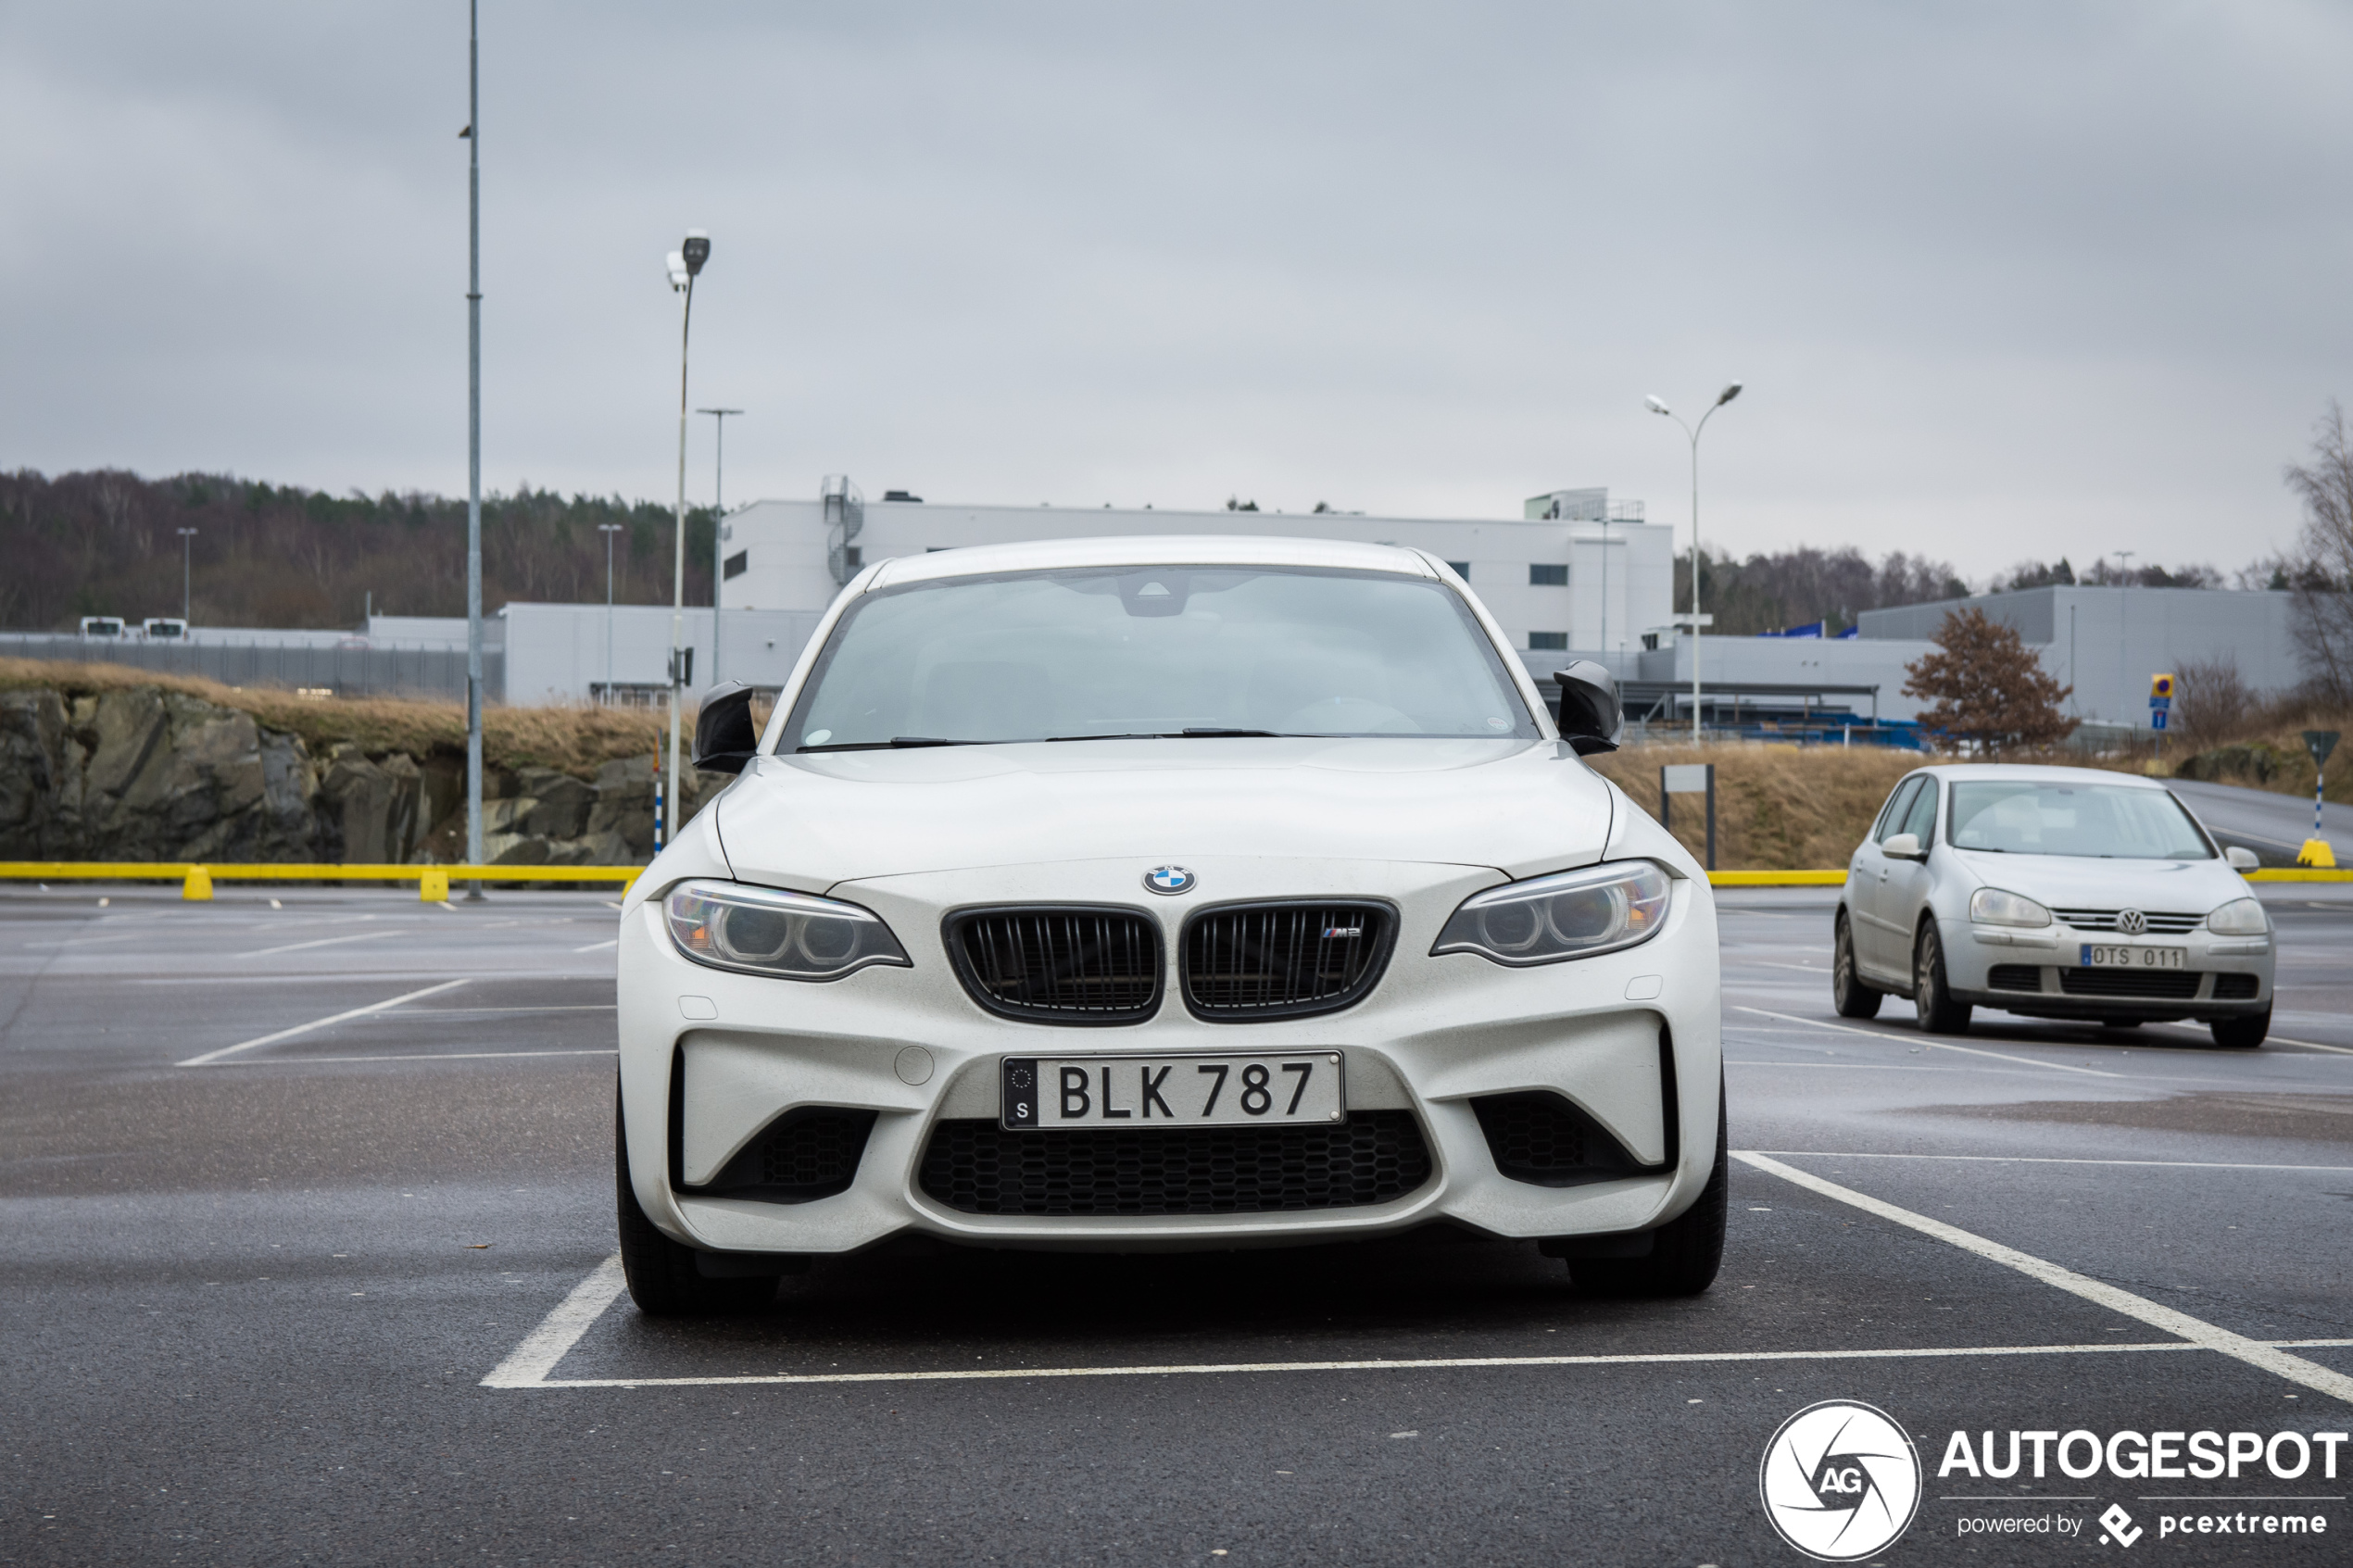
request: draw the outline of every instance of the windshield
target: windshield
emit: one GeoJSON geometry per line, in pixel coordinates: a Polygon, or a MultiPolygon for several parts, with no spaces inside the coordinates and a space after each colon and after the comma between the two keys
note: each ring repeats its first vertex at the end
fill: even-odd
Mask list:
{"type": "Polygon", "coordinates": [[[2186,810],[2167,790],[2119,785],[2011,781],[1955,784],[1950,842],[1958,848],[2029,854],[2161,859],[2205,859],[2214,853],[2186,810]]]}
{"type": "Polygon", "coordinates": [[[1379,573],[1306,569],[1192,566],[1050,571],[911,583],[862,596],[837,624],[782,734],[780,750],[1139,736],[1199,737],[1243,734],[1537,738],[1536,727],[1492,645],[1458,595],[1436,581],[1379,573]]]}

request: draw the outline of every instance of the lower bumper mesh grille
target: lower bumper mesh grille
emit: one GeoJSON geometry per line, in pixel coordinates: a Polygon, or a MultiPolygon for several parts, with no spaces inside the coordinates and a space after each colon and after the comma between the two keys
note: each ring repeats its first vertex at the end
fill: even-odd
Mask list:
{"type": "Polygon", "coordinates": [[[2259,977],[2252,973],[2217,974],[2211,995],[2214,1000],[2252,1000],[2258,996],[2259,987],[2259,977]]]}
{"type": "Polygon", "coordinates": [[[1620,1178],[1642,1170],[1624,1148],[1566,1097],[1551,1092],[1540,1091],[1477,1098],[1470,1101],[1499,1173],[1512,1179],[1551,1187],[1620,1178]]]}
{"type": "Polygon", "coordinates": [[[877,1113],[870,1110],[808,1108],[789,1113],[754,1137],[710,1184],[690,1190],[697,1196],[739,1198],[781,1202],[807,1201],[846,1191],[854,1178],[877,1113]]]}
{"type": "Polygon", "coordinates": [[[2173,1000],[2186,1000],[2196,997],[2201,976],[2196,972],[2183,971],[2159,972],[2070,968],[2059,971],[2062,989],[2068,995],[2173,1000]]]}
{"type": "Polygon", "coordinates": [[[947,1206],[967,1213],[1059,1217],[1247,1213],[1322,1210],[1385,1203],[1416,1190],[1429,1179],[1432,1165],[1418,1123],[1409,1110],[1354,1111],[1345,1124],[1290,1127],[1226,1126],[1176,1129],[1010,1133],[989,1120],[949,1120],[937,1123],[926,1147],[919,1179],[923,1192],[947,1206]]]}
{"type": "Polygon", "coordinates": [[[1992,966],[1989,972],[1989,985],[1993,989],[2030,992],[2038,992],[2042,989],[2041,970],[2032,965],[2002,964],[1992,966]]]}

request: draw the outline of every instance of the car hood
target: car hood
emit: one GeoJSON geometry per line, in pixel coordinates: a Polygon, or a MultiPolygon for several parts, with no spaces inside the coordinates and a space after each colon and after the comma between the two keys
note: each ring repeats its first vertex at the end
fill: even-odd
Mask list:
{"type": "Polygon", "coordinates": [[[1214,855],[1444,862],[1493,867],[1516,877],[1598,860],[1610,837],[1612,792],[1565,744],[1515,740],[1219,738],[1011,745],[761,757],[719,799],[719,834],[733,873],[743,880],[814,891],[851,879],[999,865],[1130,857],[1143,867],[1214,855]]]}
{"type": "Polygon", "coordinates": [[[2158,911],[2203,913],[2252,891],[2237,872],[2222,860],[2179,861],[2007,854],[1957,849],[1949,852],[1980,884],[2019,893],[2053,908],[2120,909],[2130,908],[2158,911]]]}

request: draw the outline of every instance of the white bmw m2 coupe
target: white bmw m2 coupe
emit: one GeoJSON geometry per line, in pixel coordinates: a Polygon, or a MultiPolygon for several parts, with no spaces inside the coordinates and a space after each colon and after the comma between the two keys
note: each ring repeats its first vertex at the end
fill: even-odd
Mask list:
{"type": "Polygon", "coordinates": [[[1541,1243],[1584,1289],[1630,1296],[1697,1293],[1717,1274],[1727,1211],[1717,930],[1708,883],[1689,854],[1580,759],[1613,746],[1622,727],[1615,687],[1596,664],[1572,665],[1549,705],[1479,602],[1444,563],[1406,548],[1269,538],[1160,537],[966,548],[872,564],[840,592],[758,734],[742,686],[706,695],[696,735],[696,764],[738,774],[638,879],[624,904],[619,952],[618,1208],[628,1286],[641,1310],[664,1314],[751,1306],[808,1263],[911,1236],[988,1248],[1221,1249],[1346,1240],[1441,1223],[1541,1243]]]}

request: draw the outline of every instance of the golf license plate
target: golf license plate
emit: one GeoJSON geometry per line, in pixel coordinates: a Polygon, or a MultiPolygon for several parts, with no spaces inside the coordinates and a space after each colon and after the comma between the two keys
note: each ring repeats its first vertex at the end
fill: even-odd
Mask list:
{"type": "Polygon", "coordinates": [[[2081,944],[2081,966],[2091,968],[2125,968],[2149,970],[2179,970],[2185,966],[2185,948],[2179,947],[2088,944],[2081,944]]]}
{"type": "Polygon", "coordinates": [[[1341,1055],[1333,1051],[1314,1050],[1257,1055],[1103,1056],[1068,1059],[1005,1058],[1000,1064],[1000,1125],[1014,1131],[1340,1123],[1346,1119],[1341,1055]]]}

